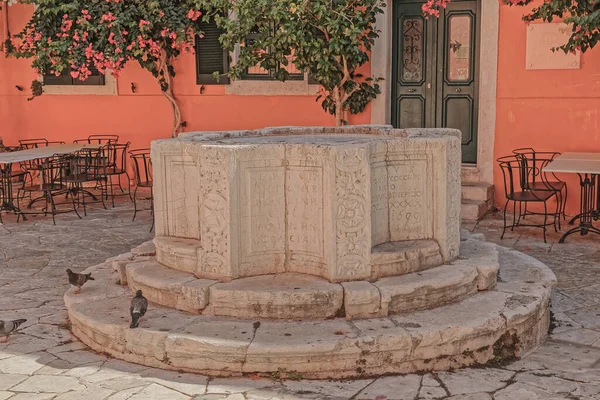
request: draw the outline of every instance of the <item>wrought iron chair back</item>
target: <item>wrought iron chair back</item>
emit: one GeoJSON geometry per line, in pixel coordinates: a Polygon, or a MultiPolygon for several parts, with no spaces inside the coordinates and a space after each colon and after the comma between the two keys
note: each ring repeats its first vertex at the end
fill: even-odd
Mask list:
{"type": "MultiPolygon", "coordinates": [[[[150,153],[150,149],[137,149],[129,152],[132,160],[136,185],[133,196],[134,208],[134,213],[133,220],[135,220],[137,213],[143,210],[138,208],[137,200],[137,196],[139,188],[150,188],[150,196],[145,198],[146,200],[150,200],[150,208],[145,210],[150,210],[153,216],[153,192],[152,169],[152,165],[150,153]]],[[[154,227],[154,218],[150,230],[151,232],[154,227]]]]}
{"type": "Polygon", "coordinates": [[[150,149],[137,149],[129,152],[133,164],[135,181],[137,186],[146,187],[150,187],[152,184],[152,167],[150,153],[150,149]]]}
{"type": "Polygon", "coordinates": [[[40,138],[36,139],[29,139],[19,140],[20,148],[21,150],[25,150],[30,149],[42,147],[47,147],[49,143],[47,139],[43,138],[40,138]]]}
{"type": "Polygon", "coordinates": [[[115,144],[119,141],[119,136],[117,135],[103,135],[95,134],[97,135],[92,135],[88,136],[88,143],[92,144],[115,144]]]}

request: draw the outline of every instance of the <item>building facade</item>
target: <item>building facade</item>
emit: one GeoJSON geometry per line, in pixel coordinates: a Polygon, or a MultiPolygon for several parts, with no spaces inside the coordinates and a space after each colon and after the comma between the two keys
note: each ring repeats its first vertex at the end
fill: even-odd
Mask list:
{"type": "MultiPolygon", "coordinates": [[[[451,127],[460,129],[463,134],[463,199],[465,216],[476,217],[490,205],[491,187],[495,184],[497,201],[503,198],[502,176],[494,160],[522,146],[547,151],[600,151],[599,123],[600,85],[600,52],[593,50],[581,55],[554,53],[549,49],[566,41],[565,25],[560,23],[525,25],[521,19],[525,8],[501,6],[498,0],[453,0],[438,18],[423,19],[420,1],[392,0],[378,20],[379,38],[372,52],[372,61],[362,74],[383,77],[382,93],[362,114],[350,117],[351,124],[391,124],[397,127],[451,127]]],[[[15,144],[20,139],[43,137],[68,142],[95,134],[107,133],[116,134],[136,148],[148,147],[152,140],[170,136],[172,122],[171,108],[152,76],[132,63],[118,79],[108,76],[86,86],[64,81],[46,81],[45,95],[28,102],[30,82],[36,77],[27,60],[7,59],[0,55],[0,134],[6,144],[15,144]]],[[[334,125],[334,118],[323,111],[314,98],[318,89],[305,74],[295,71],[294,79],[282,83],[271,79],[270,72],[256,69],[239,81],[217,83],[206,78],[206,71],[219,63],[218,51],[206,40],[196,55],[183,55],[175,64],[174,92],[179,101],[187,131],[250,129],[279,125],[334,125]]],[[[15,5],[2,10],[0,39],[5,39],[7,29],[18,32],[32,13],[29,6],[15,5]]],[[[577,181],[571,176],[564,176],[572,189],[566,212],[574,213],[578,207],[577,181]]]]}

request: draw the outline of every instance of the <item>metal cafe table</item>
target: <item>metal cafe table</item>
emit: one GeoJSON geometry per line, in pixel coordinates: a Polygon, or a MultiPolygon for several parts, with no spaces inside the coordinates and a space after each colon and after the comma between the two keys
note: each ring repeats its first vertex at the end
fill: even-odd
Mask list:
{"type": "Polygon", "coordinates": [[[559,243],[563,243],[568,236],[574,233],[579,233],[584,236],[591,232],[593,233],[600,234],[600,230],[593,225],[593,221],[600,219],[600,208],[599,181],[598,177],[600,174],[600,153],[587,153],[567,152],[557,157],[544,168],[544,172],[559,173],[576,173],[579,177],[581,190],[580,209],[580,213],[570,221],[571,226],[579,218],[579,225],[569,230],[560,238],[559,243]]]}
{"type": "Polygon", "coordinates": [[[2,211],[13,212],[20,215],[21,211],[15,203],[12,175],[12,165],[16,163],[50,158],[56,155],[64,155],[87,149],[97,149],[102,146],[99,144],[63,144],[51,146],[35,148],[31,149],[0,153],[0,181],[4,190],[2,197],[2,201],[0,204],[0,214],[2,211]]]}

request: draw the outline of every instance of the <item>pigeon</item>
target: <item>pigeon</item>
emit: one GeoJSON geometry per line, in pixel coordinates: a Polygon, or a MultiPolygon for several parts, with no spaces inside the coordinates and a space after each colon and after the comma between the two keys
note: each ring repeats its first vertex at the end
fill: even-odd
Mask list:
{"type": "Polygon", "coordinates": [[[131,301],[130,311],[132,320],[130,327],[133,329],[138,327],[141,319],[145,314],[147,310],[148,306],[148,301],[142,294],[142,290],[137,290],[135,297],[131,301]]]}
{"type": "Polygon", "coordinates": [[[77,294],[81,292],[81,287],[89,280],[95,280],[92,276],[91,278],[91,273],[87,274],[81,274],[72,272],[71,269],[66,269],[67,272],[70,284],[77,287],[78,288],[76,292],[75,293],[77,294]]]}
{"type": "Polygon", "coordinates": [[[19,320],[5,321],[0,320],[0,343],[4,343],[8,341],[8,336],[13,332],[17,330],[20,325],[27,321],[26,319],[17,319],[19,320]]]}

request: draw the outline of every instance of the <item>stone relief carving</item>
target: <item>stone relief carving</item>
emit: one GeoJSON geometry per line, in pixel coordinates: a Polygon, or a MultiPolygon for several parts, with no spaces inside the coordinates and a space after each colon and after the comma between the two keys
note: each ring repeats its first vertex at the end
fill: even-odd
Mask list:
{"type": "Polygon", "coordinates": [[[366,216],[370,215],[369,204],[367,197],[368,192],[367,173],[367,147],[352,147],[339,151],[337,155],[335,177],[337,220],[336,244],[337,265],[335,279],[355,279],[370,275],[369,255],[370,251],[370,225],[368,228],[366,216]]]}
{"type": "Polygon", "coordinates": [[[458,257],[459,253],[460,239],[460,224],[461,202],[461,149],[459,141],[453,140],[447,146],[447,160],[446,178],[447,180],[446,187],[448,191],[446,199],[446,215],[447,237],[447,245],[448,257],[452,259],[458,257]]]}
{"type": "Polygon", "coordinates": [[[214,148],[208,148],[200,155],[201,204],[201,247],[199,251],[199,262],[198,269],[210,276],[229,273],[230,267],[230,258],[229,248],[230,240],[228,188],[228,180],[225,154],[214,148]]]}

